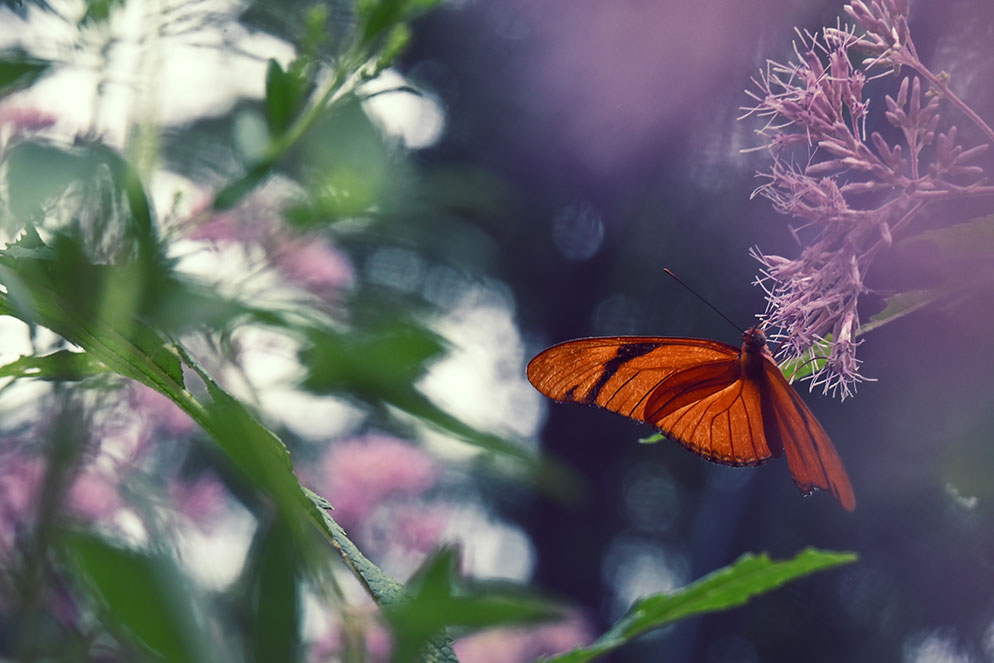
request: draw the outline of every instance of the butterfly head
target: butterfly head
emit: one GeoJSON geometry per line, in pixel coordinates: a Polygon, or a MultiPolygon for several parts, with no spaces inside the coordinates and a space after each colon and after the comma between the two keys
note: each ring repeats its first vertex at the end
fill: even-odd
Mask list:
{"type": "Polygon", "coordinates": [[[748,354],[762,353],[767,350],[766,335],[759,327],[751,327],[743,333],[743,351],[748,354]]]}

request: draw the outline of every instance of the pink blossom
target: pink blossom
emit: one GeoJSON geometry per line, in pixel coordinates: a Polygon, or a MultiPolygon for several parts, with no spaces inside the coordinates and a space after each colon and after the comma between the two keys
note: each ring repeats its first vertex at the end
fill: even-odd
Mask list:
{"type": "Polygon", "coordinates": [[[208,241],[214,243],[248,243],[261,244],[265,242],[269,233],[282,226],[279,213],[271,199],[273,195],[264,188],[248,198],[234,209],[219,211],[213,211],[214,196],[205,193],[189,213],[187,224],[193,228],[188,235],[190,239],[208,241]]]}
{"type": "Polygon", "coordinates": [[[41,459],[28,457],[14,453],[8,453],[0,457],[0,547],[7,548],[13,543],[15,533],[20,525],[24,524],[30,518],[38,497],[40,487],[45,471],[45,464],[41,459]]]}
{"type": "Polygon", "coordinates": [[[212,214],[207,221],[195,229],[190,235],[190,239],[214,242],[232,242],[242,240],[236,213],[228,212],[212,214]]]}
{"type": "Polygon", "coordinates": [[[333,246],[329,241],[322,237],[295,240],[282,245],[275,251],[274,258],[276,265],[289,280],[300,284],[309,290],[325,298],[351,286],[355,278],[351,265],[345,255],[333,246]]]}
{"type": "Polygon", "coordinates": [[[392,511],[389,525],[394,542],[409,551],[425,554],[435,549],[438,545],[450,520],[451,515],[448,509],[439,506],[415,505],[405,503],[396,506],[392,511]]]}
{"type": "Polygon", "coordinates": [[[855,355],[859,330],[858,299],[869,290],[863,282],[876,253],[891,246],[893,235],[903,229],[932,202],[960,196],[994,193],[994,187],[984,186],[984,170],[969,163],[986,149],[986,144],[966,148],[958,143],[955,124],[939,132],[943,99],[956,106],[992,140],[994,132],[919,60],[906,23],[908,6],[904,0],[875,0],[868,5],[858,0],[843,8],[865,32],[860,36],[854,27],[825,28],[820,36],[800,32],[794,61],[783,64],[770,62],[755,81],[757,90],[748,93],[758,103],[745,114],[768,118],[759,132],[773,163],[756,193],[769,199],[777,211],[803,221],[793,232],[803,246],[797,258],[751,252],[762,266],[758,282],[766,291],[768,307],[763,317],[771,339],[780,342],[779,358],[807,360],[829,348],[824,367],[810,375],[812,386],[822,385],[825,392],[849,396],[863,378],[855,355]],[[902,137],[890,142],[877,132],[865,135],[871,100],[863,96],[867,80],[896,73],[904,65],[917,74],[903,78],[894,97],[886,96],[884,116],[902,137]],[[866,60],[856,57],[859,51],[872,55],[866,60]]]}
{"type": "Polygon", "coordinates": [[[219,480],[212,475],[207,474],[199,477],[191,483],[178,480],[170,483],[169,489],[171,500],[176,511],[183,514],[195,524],[204,529],[220,514],[226,490],[219,480]]]}
{"type": "Polygon", "coordinates": [[[135,409],[147,418],[148,423],[173,436],[184,436],[193,433],[198,427],[188,414],[181,409],[170,399],[151,388],[141,385],[135,385],[133,392],[133,402],[135,409]]]}
{"type": "Polygon", "coordinates": [[[344,620],[326,631],[324,635],[311,645],[307,659],[311,663],[329,663],[352,659],[347,656],[353,649],[361,648],[363,654],[353,658],[371,663],[388,663],[392,652],[392,639],[389,631],[369,610],[366,614],[350,614],[345,616],[344,620]]]}
{"type": "Polygon", "coordinates": [[[581,617],[574,615],[559,622],[531,627],[505,628],[493,629],[458,639],[452,645],[460,661],[467,663],[483,662],[490,663],[530,663],[542,657],[564,652],[590,642],[592,638],[589,627],[581,617]]]}
{"type": "Polygon", "coordinates": [[[434,461],[413,445],[385,436],[376,434],[331,445],[321,464],[322,476],[317,479],[326,486],[326,495],[335,508],[334,517],[345,527],[355,526],[366,520],[374,510],[390,496],[416,496],[432,487],[437,481],[438,469],[434,461]]]}
{"type": "Polygon", "coordinates": [[[0,128],[11,125],[13,134],[29,131],[36,131],[48,128],[54,125],[57,120],[55,116],[34,108],[6,106],[0,109],[0,128]]]}
{"type": "Polygon", "coordinates": [[[107,519],[121,507],[122,502],[115,483],[95,470],[90,469],[85,471],[76,477],[65,499],[66,508],[72,513],[87,520],[94,521],[107,519]]]}

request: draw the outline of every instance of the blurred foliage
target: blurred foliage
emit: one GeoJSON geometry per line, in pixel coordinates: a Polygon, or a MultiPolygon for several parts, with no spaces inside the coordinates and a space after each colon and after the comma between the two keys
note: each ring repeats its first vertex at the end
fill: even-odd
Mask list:
{"type": "Polygon", "coordinates": [[[6,364],[0,368],[0,377],[21,377],[55,381],[76,381],[108,372],[106,367],[92,357],[89,353],[66,350],[60,350],[49,354],[38,356],[25,356],[6,364]]]}
{"type": "Polygon", "coordinates": [[[931,245],[937,252],[940,259],[968,260],[978,258],[985,258],[989,260],[994,256],[994,215],[989,215],[943,228],[928,230],[899,241],[899,248],[908,248],[923,244],[931,245]]]}
{"type": "Polygon", "coordinates": [[[21,88],[29,86],[46,73],[49,67],[49,63],[43,60],[31,57],[24,53],[0,53],[0,95],[7,95],[21,88]]]}
{"type": "Polygon", "coordinates": [[[155,655],[148,657],[176,663],[194,663],[218,660],[205,649],[210,640],[195,619],[195,612],[189,610],[190,589],[179,570],[169,558],[144,551],[127,549],[107,542],[92,534],[77,532],[64,532],[62,545],[81,581],[88,584],[94,597],[100,602],[105,624],[155,655]]]}
{"type": "Polygon", "coordinates": [[[559,611],[545,599],[527,595],[522,590],[481,583],[474,587],[457,579],[458,552],[451,548],[442,548],[426,561],[407,584],[409,598],[388,608],[386,613],[394,634],[394,660],[398,663],[410,663],[421,660],[424,647],[448,628],[459,627],[465,633],[473,630],[508,624],[524,624],[547,620],[556,616],[559,611]]]}

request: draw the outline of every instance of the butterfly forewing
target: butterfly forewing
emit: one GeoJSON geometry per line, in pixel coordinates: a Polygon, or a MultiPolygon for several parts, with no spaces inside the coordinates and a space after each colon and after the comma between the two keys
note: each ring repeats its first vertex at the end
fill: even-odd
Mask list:
{"type": "Polygon", "coordinates": [[[527,367],[528,380],[543,394],[557,400],[596,405],[644,422],[646,400],[656,387],[672,374],[690,365],[730,359],[737,356],[738,349],[726,344],[706,340],[653,337],[612,337],[583,339],[565,342],[547,349],[534,358],[527,367]]]}
{"type": "Polygon", "coordinates": [[[657,337],[616,337],[582,339],[559,344],[541,353],[530,362],[527,370],[528,378],[539,391],[556,400],[596,405],[655,426],[671,438],[712,461],[735,465],[755,465],[771,456],[764,439],[757,388],[741,379],[738,359],[739,348],[710,340],[657,337]]]}

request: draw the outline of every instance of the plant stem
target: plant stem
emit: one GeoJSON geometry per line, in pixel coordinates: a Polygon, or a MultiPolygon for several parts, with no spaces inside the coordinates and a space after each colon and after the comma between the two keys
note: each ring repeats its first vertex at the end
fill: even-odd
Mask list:
{"type": "Polygon", "coordinates": [[[919,61],[915,60],[909,60],[904,63],[916,71],[932,85],[942,93],[951,103],[957,107],[972,121],[977,125],[992,143],[994,143],[994,130],[968,105],[953,92],[945,81],[931,72],[919,61]]]}

